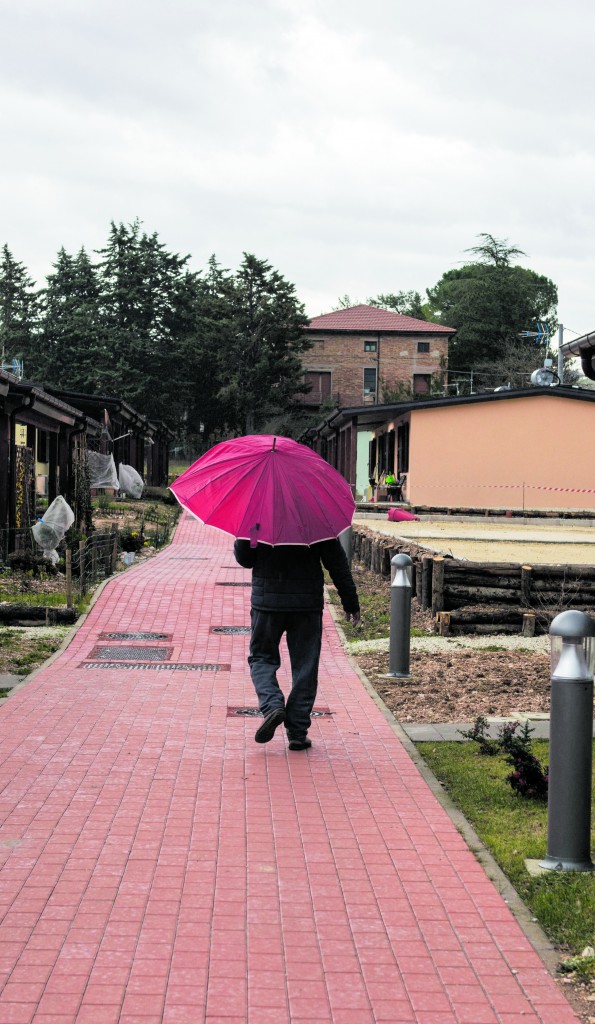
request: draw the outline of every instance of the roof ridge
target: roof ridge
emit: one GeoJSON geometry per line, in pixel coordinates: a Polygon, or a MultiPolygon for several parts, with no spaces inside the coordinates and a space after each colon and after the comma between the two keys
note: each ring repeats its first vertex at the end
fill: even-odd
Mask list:
{"type": "Polygon", "coordinates": [[[455,334],[455,328],[420,319],[372,305],[362,303],[357,305],[334,311],[311,318],[307,330],[378,331],[392,331],[404,333],[426,333],[431,334],[442,333],[455,334]]]}

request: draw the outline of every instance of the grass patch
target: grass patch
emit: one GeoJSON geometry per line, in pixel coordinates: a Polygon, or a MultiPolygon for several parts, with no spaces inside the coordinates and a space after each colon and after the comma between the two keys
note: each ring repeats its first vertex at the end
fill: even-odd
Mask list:
{"type": "MultiPolygon", "coordinates": [[[[344,621],[340,623],[348,641],[364,641],[377,639],[388,638],[390,629],[390,605],[384,593],[370,593],[360,589],[359,596],[361,615],[360,624],[356,627],[344,621]]],[[[341,608],[341,602],[337,592],[328,575],[325,574],[331,603],[336,607],[341,608]]],[[[432,634],[425,630],[415,627],[411,631],[411,636],[427,636],[432,634]]]]}
{"type": "MultiPolygon", "coordinates": [[[[385,595],[360,593],[359,597],[361,613],[361,624],[355,628],[351,623],[345,622],[340,623],[348,640],[369,640],[389,637],[390,608],[387,604],[385,595]]],[[[341,608],[341,602],[335,587],[327,581],[330,598],[332,605],[341,608]]]]}
{"type": "Polygon", "coordinates": [[[7,590],[0,590],[0,602],[5,602],[33,607],[45,606],[50,607],[59,607],[66,606],[66,592],[55,592],[49,593],[28,591],[28,592],[16,590],[11,591],[7,590]]]}
{"type": "Polygon", "coordinates": [[[35,636],[33,631],[24,632],[20,630],[7,628],[0,628],[0,671],[10,673],[14,675],[26,675],[44,663],[60,646],[68,628],[58,627],[49,635],[35,636]]]}
{"type": "MultiPolygon", "coordinates": [[[[524,859],[540,859],[545,855],[547,846],[547,806],[515,795],[504,779],[511,769],[502,756],[481,757],[474,743],[445,743],[420,743],[416,746],[454,802],[473,825],[478,834],[552,941],[576,955],[593,942],[595,931],[595,873],[551,873],[534,878],[527,875],[524,859]]],[[[549,742],[535,740],[531,750],[542,763],[548,763],[549,742]]]]}

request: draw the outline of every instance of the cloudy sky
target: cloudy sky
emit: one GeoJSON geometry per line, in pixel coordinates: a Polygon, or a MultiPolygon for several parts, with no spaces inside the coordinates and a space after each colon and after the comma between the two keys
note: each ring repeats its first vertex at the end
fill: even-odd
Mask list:
{"type": "Polygon", "coordinates": [[[595,5],[587,0],[153,0],[0,0],[0,86],[1,92],[0,239],[41,283],[61,244],[69,251],[103,246],[112,220],[129,222],[137,217],[173,251],[190,255],[193,269],[202,269],[213,252],[224,266],[235,270],[245,250],[267,259],[293,283],[310,316],[329,311],[346,292],[357,302],[381,292],[427,288],[460,262],[481,231],[508,239],[529,254],[523,262],[559,285],[559,318],[577,334],[595,329],[595,144],[592,73],[595,5]]]}

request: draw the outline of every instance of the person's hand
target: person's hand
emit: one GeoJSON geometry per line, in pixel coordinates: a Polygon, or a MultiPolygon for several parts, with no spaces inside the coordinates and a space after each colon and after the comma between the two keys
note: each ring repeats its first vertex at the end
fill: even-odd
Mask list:
{"type": "Polygon", "coordinates": [[[350,622],[354,627],[358,625],[360,621],[361,616],[359,611],[354,613],[346,613],[347,622],[350,622]]]}

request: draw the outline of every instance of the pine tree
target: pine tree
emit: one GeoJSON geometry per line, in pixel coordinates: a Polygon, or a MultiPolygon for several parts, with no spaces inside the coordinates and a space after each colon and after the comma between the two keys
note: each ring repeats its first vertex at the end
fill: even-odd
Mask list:
{"type": "Polygon", "coordinates": [[[101,288],[101,319],[105,349],[105,357],[98,371],[99,385],[105,391],[122,396],[148,415],[157,416],[171,422],[170,407],[173,400],[178,405],[177,350],[180,339],[190,330],[192,315],[188,302],[189,278],[185,268],[188,258],[168,253],[156,234],[141,234],[139,220],[127,226],[112,224],[107,246],[98,253],[103,257],[99,269],[101,288]]]}
{"type": "Polygon", "coordinates": [[[25,360],[27,375],[29,375],[29,361],[35,350],[39,311],[39,297],[34,284],[23,264],[15,260],[6,243],[1,250],[0,269],[0,352],[3,363],[18,358],[25,360]]]}
{"type": "Polygon", "coordinates": [[[93,393],[96,389],[96,367],[101,357],[101,341],[99,289],[95,270],[84,248],[74,258],[61,248],[53,265],[55,272],[47,276],[47,286],[44,292],[44,312],[41,335],[41,343],[38,349],[35,368],[38,379],[62,388],[93,393]]]}
{"type": "Polygon", "coordinates": [[[226,328],[225,344],[220,353],[219,370],[222,383],[219,392],[219,397],[226,407],[228,425],[240,433],[251,434],[268,418],[291,407],[297,395],[304,390],[302,362],[299,355],[311,345],[303,329],[309,324],[303,306],[296,298],[295,287],[267,262],[245,252],[243,261],[237,273],[225,282],[230,318],[226,328]]]}

